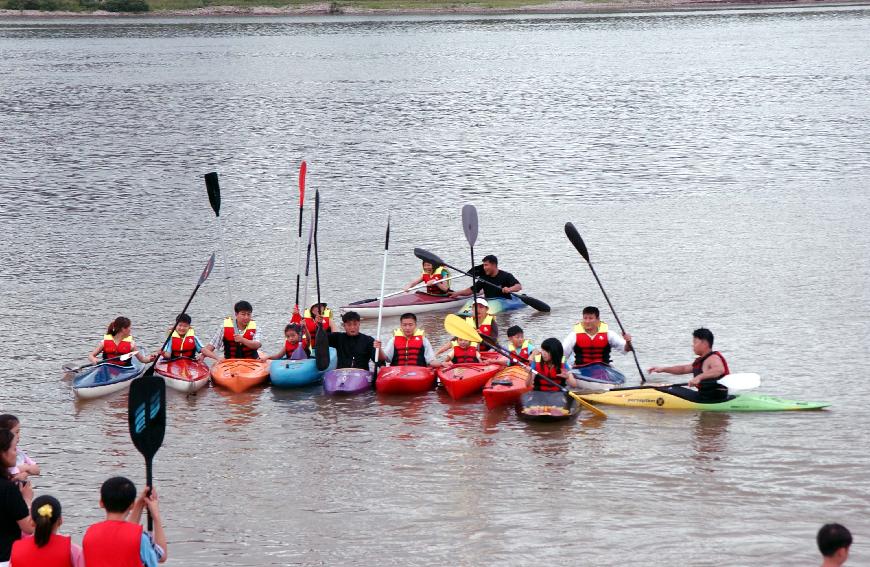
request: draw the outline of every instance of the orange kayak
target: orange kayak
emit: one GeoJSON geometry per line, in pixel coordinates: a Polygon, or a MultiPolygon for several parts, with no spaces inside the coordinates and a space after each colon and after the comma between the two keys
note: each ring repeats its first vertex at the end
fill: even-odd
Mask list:
{"type": "Polygon", "coordinates": [[[483,394],[486,405],[489,409],[504,405],[512,405],[518,402],[521,396],[532,389],[525,384],[528,376],[528,371],[518,366],[510,366],[500,371],[487,382],[483,389],[483,394]]]}
{"type": "Polygon", "coordinates": [[[226,359],[215,364],[211,369],[212,378],[215,383],[232,391],[238,393],[264,382],[268,379],[270,370],[270,361],[257,359],[226,359]]]}
{"type": "Polygon", "coordinates": [[[452,399],[459,399],[480,392],[486,382],[503,368],[501,364],[483,363],[461,363],[445,368],[438,369],[437,376],[452,399]]]}

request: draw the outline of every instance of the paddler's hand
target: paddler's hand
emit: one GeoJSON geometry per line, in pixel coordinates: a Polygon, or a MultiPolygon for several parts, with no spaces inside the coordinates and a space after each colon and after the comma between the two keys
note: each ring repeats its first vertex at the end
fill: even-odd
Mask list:
{"type": "Polygon", "coordinates": [[[234,335],[234,341],[237,343],[241,343],[244,338],[243,335],[236,333],[234,335]]]}
{"type": "Polygon", "coordinates": [[[633,350],[632,339],[631,335],[627,333],[623,333],[623,337],[626,343],[625,348],[625,352],[629,352],[633,350]]]}
{"type": "Polygon", "coordinates": [[[322,315],[318,314],[315,318],[314,320],[317,325],[322,325],[323,321],[323,319],[322,315]]]}
{"type": "Polygon", "coordinates": [[[501,288],[502,292],[506,294],[511,294],[512,292],[511,287],[506,286],[501,288]]]}
{"type": "Polygon", "coordinates": [[[149,363],[152,362],[158,358],[158,355],[156,354],[152,354],[147,357],[149,363]]]}
{"type": "Polygon", "coordinates": [[[688,386],[693,387],[698,387],[701,381],[697,378],[699,377],[694,377],[688,381],[688,386]]]}
{"type": "Polygon", "coordinates": [[[663,373],[663,367],[659,367],[655,366],[657,367],[651,367],[647,369],[647,374],[662,373],[663,373]]]}
{"type": "Polygon", "coordinates": [[[376,339],[373,343],[374,348],[378,350],[380,350],[382,346],[382,345],[381,341],[377,340],[376,339]]]}

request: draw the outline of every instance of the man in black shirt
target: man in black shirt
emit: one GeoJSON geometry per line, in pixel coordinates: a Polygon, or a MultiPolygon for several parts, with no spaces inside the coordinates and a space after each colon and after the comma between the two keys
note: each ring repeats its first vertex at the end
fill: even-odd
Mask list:
{"type": "MultiPolygon", "coordinates": [[[[350,311],[342,315],[342,321],[345,332],[333,332],[328,335],[329,345],[337,350],[337,368],[356,368],[370,371],[369,361],[375,361],[375,348],[379,354],[378,358],[383,359],[383,355],[381,351],[381,342],[373,337],[360,333],[360,316],[355,311],[350,311]]],[[[317,324],[321,324],[318,319],[317,324]]]]}
{"type": "Polygon", "coordinates": [[[483,258],[482,269],[483,273],[480,273],[480,267],[474,267],[478,280],[474,286],[474,291],[471,287],[451,293],[451,297],[462,297],[472,295],[473,291],[479,293],[483,292],[486,299],[497,298],[510,298],[512,293],[516,293],[522,290],[522,284],[510,273],[499,269],[497,256],[492,255],[488,255],[483,258]],[[487,285],[483,282],[488,282],[497,286],[487,285]]]}

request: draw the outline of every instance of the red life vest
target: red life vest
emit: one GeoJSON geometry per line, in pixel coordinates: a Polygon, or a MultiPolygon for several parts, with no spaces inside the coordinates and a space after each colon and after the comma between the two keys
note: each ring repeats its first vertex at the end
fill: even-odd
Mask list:
{"type": "Polygon", "coordinates": [[[85,533],[82,544],[85,562],[88,567],[142,567],[140,556],[141,537],[143,532],[142,526],[129,522],[113,520],[107,520],[90,526],[85,533]]]}
{"type": "Polygon", "coordinates": [[[535,368],[536,374],[534,377],[534,382],[533,389],[537,391],[558,391],[561,389],[538,377],[538,373],[552,380],[564,388],[567,382],[565,378],[557,375],[562,372],[562,367],[555,366],[550,363],[543,363],[540,355],[535,355],[535,368]]]}
{"type": "Polygon", "coordinates": [[[702,357],[698,357],[692,364],[692,368],[693,376],[699,376],[703,371],[703,364],[709,357],[714,355],[718,356],[722,363],[724,368],[724,374],[717,377],[709,378],[702,381],[713,380],[717,380],[729,374],[730,371],[726,361],[719,351],[711,351],[711,352],[702,357]]]}
{"type": "Polygon", "coordinates": [[[449,284],[446,292],[436,285],[439,282],[447,277],[447,272],[444,267],[440,267],[435,269],[432,274],[423,273],[421,277],[423,282],[427,284],[426,293],[433,295],[447,295],[450,290],[449,284]]]}
{"type": "MultiPolygon", "coordinates": [[[[290,359],[292,355],[299,346],[299,342],[293,343],[285,339],[285,356],[290,359]]],[[[310,351],[307,339],[303,338],[301,341],[303,350],[305,351],[306,355],[310,356],[310,351]]]]}
{"type": "Polygon", "coordinates": [[[394,354],[391,361],[391,365],[410,366],[426,366],[424,346],[424,331],[420,329],[416,330],[413,336],[408,339],[400,329],[394,331],[394,354]]]}
{"type": "MultiPolygon", "coordinates": [[[[309,334],[313,337],[316,335],[317,327],[315,320],[310,311],[310,309],[305,309],[303,316],[303,322],[309,334]]],[[[323,318],[322,325],[323,329],[328,333],[332,333],[330,322],[332,313],[329,308],[325,308],[321,314],[323,318]]]]}
{"type": "MultiPolygon", "coordinates": [[[[494,319],[492,315],[488,315],[479,321],[479,325],[476,330],[482,335],[485,335],[494,339],[496,338],[496,333],[494,319]]],[[[473,329],[475,325],[475,318],[473,314],[471,316],[467,316],[466,321],[473,329]]],[[[485,343],[480,343],[479,348],[480,352],[485,352],[492,349],[485,343]]]]}
{"type": "Polygon", "coordinates": [[[519,350],[514,346],[513,342],[509,342],[508,346],[509,356],[509,364],[516,362],[528,362],[530,354],[534,349],[530,341],[526,339],[523,342],[519,350]]]}
{"type": "Polygon", "coordinates": [[[35,538],[30,537],[16,541],[13,545],[10,560],[10,564],[16,567],[72,567],[71,548],[71,537],[52,534],[44,547],[36,547],[35,538]]]}
{"type": "Polygon", "coordinates": [[[193,327],[189,328],[183,337],[176,331],[173,331],[171,338],[171,343],[170,347],[171,353],[171,358],[193,358],[196,354],[196,341],[193,327]]]}
{"type": "Polygon", "coordinates": [[[575,340],[575,345],[573,349],[575,356],[574,366],[578,366],[593,363],[602,363],[609,364],[611,360],[610,356],[611,348],[608,335],[608,327],[606,323],[600,322],[595,335],[591,336],[587,334],[581,322],[574,326],[575,340]]]}
{"type": "MultiPolygon", "coordinates": [[[[103,360],[107,360],[113,358],[129,353],[133,350],[134,341],[132,336],[129,336],[116,343],[112,334],[106,334],[103,338],[103,360]]],[[[132,364],[129,359],[125,361],[115,360],[110,363],[114,364],[128,366],[132,364]]]]}
{"type": "MultiPolygon", "coordinates": [[[[230,317],[224,320],[224,356],[228,359],[256,359],[259,357],[257,351],[249,348],[234,340],[234,336],[237,330],[233,321],[230,317]]],[[[257,325],[255,321],[251,320],[247,325],[242,335],[246,340],[252,340],[256,334],[257,325]]]]}
{"type": "Polygon", "coordinates": [[[451,360],[454,364],[471,363],[479,362],[478,351],[475,343],[470,343],[466,349],[459,346],[458,341],[452,341],[453,349],[453,355],[451,360]]]}

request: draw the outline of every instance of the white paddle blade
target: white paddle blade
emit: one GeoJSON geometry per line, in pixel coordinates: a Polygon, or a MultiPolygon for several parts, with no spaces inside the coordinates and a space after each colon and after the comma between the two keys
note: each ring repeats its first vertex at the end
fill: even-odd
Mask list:
{"type": "Polygon", "coordinates": [[[725,386],[731,391],[751,390],[760,387],[761,379],[759,375],[755,373],[738,373],[736,374],[729,374],[718,381],[721,385],[725,386]]]}
{"type": "Polygon", "coordinates": [[[140,352],[137,350],[135,350],[120,356],[119,359],[121,361],[126,361],[137,355],[140,352]]]}

